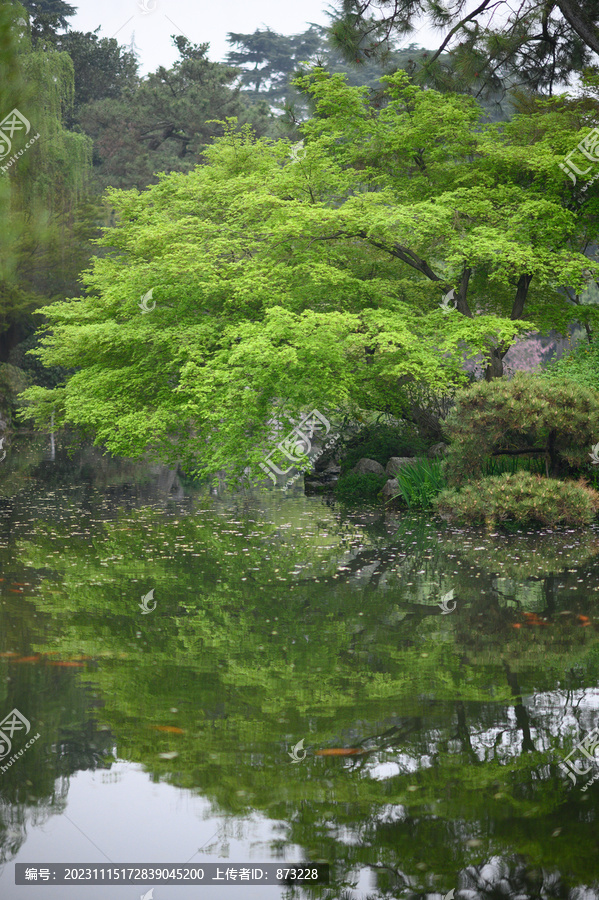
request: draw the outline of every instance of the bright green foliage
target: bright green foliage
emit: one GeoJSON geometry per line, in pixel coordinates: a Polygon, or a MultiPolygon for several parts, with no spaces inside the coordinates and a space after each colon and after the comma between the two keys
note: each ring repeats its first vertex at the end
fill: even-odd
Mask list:
{"type": "Polygon", "coordinates": [[[458,394],[455,406],[446,420],[446,427],[450,442],[445,464],[449,483],[458,486],[471,479],[481,477],[483,464],[493,455],[520,454],[543,455],[547,461],[547,469],[555,476],[567,462],[570,466],[581,466],[589,462],[589,453],[599,438],[599,393],[567,380],[546,381],[533,375],[518,373],[511,381],[496,380],[490,383],[480,382],[458,394]]]}
{"type": "Polygon", "coordinates": [[[425,509],[431,507],[434,499],[443,489],[446,485],[446,479],[440,461],[423,458],[417,458],[414,462],[404,466],[396,472],[394,476],[398,482],[399,492],[393,499],[400,499],[408,509],[425,509]]]}
{"type": "Polygon", "coordinates": [[[590,523],[599,509],[599,493],[584,484],[532,475],[524,471],[511,475],[494,476],[470,482],[459,490],[446,490],[439,494],[434,503],[439,513],[450,520],[470,524],[488,523],[493,525],[507,521],[514,521],[520,524],[531,523],[546,525],[568,524],[579,525],[590,523]]]}
{"type": "MultiPolygon", "coordinates": [[[[274,415],[287,431],[302,413],[315,407],[324,415],[362,411],[402,417],[411,384],[448,394],[466,380],[462,357],[506,345],[528,330],[526,296],[549,318],[567,314],[559,284],[583,283],[593,264],[575,248],[576,214],[565,208],[557,155],[525,123],[501,136],[495,127],[481,128],[473,101],[415,89],[403,73],[388,79],[388,104],[371,108],[363,91],[318,71],[305,83],[316,99],[316,117],[305,125],[306,157],[293,160],[287,142],[272,143],[231,128],[205,152],[209,165],[166,177],[145,192],[110,192],[120,222],[101,242],[116,253],[97,259],[85,279],[90,296],[45,309],[53,328],[42,357],[47,364],[79,368],[64,391],[63,420],[88,428],[114,453],[134,456],[151,449],[195,472],[256,470],[264,455],[274,448],[268,423],[274,415]],[[459,290],[458,310],[442,310],[441,298],[453,286],[459,290]],[[151,288],[156,308],[149,314],[140,311],[140,300],[151,288]]],[[[35,403],[55,400],[36,391],[27,395],[35,403]]]]}
{"type": "Polygon", "coordinates": [[[595,342],[590,344],[584,341],[572,349],[562,357],[548,366],[540,373],[540,377],[547,379],[566,378],[582,386],[599,391],[599,345],[595,342]]]}

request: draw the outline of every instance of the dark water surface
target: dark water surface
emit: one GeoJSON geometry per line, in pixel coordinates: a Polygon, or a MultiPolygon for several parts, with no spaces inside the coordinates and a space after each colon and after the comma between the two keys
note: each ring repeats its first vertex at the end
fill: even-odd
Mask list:
{"type": "Polygon", "coordinates": [[[331,885],[310,887],[154,886],[153,900],[180,898],[437,898],[455,889],[457,898],[599,898],[598,750],[599,700],[599,528],[508,534],[449,528],[430,519],[341,506],[326,499],[271,491],[229,495],[182,484],[169,472],[102,460],[91,451],[46,462],[36,442],[4,459],[0,475],[0,720],[15,709],[32,724],[30,734],[13,733],[12,755],[40,735],[0,776],[0,896],[2,900],[139,898],[153,886],[14,886],[14,863],[221,863],[225,866],[316,861],[331,863],[331,885]],[[571,752],[580,775],[560,765],[571,752]]]}

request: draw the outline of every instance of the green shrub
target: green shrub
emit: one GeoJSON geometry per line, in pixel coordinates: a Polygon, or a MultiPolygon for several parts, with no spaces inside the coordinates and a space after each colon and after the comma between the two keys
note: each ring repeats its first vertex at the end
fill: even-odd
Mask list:
{"type": "Polygon", "coordinates": [[[335,486],[335,493],[339,500],[346,502],[375,501],[387,480],[387,476],[380,476],[373,473],[360,474],[351,472],[341,476],[335,486]]]}
{"type": "Polygon", "coordinates": [[[535,375],[518,372],[511,381],[496,379],[491,382],[480,382],[458,393],[456,403],[445,423],[450,443],[445,462],[448,483],[457,487],[470,480],[482,477],[484,463],[496,455],[533,455],[546,460],[551,476],[568,473],[575,466],[588,466],[590,449],[599,441],[599,393],[567,379],[542,379],[535,375]]]}
{"type": "Polygon", "coordinates": [[[345,446],[341,462],[342,473],[349,472],[361,458],[370,458],[385,466],[389,459],[394,456],[403,457],[414,456],[420,453],[424,453],[426,448],[422,440],[414,429],[408,426],[402,427],[386,425],[370,425],[360,430],[360,432],[349,440],[345,446]]]}
{"type": "Polygon", "coordinates": [[[567,378],[584,387],[599,390],[599,346],[596,342],[591,344],[586,341],[582,341],[558,360],[551,362],[539,373],[539,377],[550,380],[557,378],[567,378]]]}
{"type": "Polygon", "coordinates": [[[438,460],[431,460],[424,458],[419,458],[414,462],[403,467],[395,474],[399,487],[399,492],[392,499],[401,499],[408,508],[430,508],[433,500],[446,485],[446,481],[442,469],[442,463],[438,460]]]}
{"type": "Polygon", "coordinates": [[[483,478],[464,486],[459,490],[444,490],[435,498],[434,505],[440,514],[451,521],[468,524],[514,522],[519,524],[538,523],[545,525],[567,524],[578,525],[590,523],[599,507],[599,494],[583,482],[563,481],[519,472],[513,475],[506,475],[483,478]]]}

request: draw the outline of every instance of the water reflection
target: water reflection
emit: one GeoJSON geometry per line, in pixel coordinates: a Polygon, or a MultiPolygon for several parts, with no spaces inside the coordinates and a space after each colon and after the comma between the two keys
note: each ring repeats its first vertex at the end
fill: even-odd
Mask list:
{"type": "MultiPolygon", "coordinates": [[[[165,470],[132,485],[133,472],[104,470],[97,482],[83,483],[79,461],[70,470],[63,459],[50,486],[39,477],[23,481],[5,503],[2,571],[0,711],[19,708],[41,737],[0,780],[2,861],[14,860],[31,826],[64,813],[69,784],[77,772],[113,771],[125,761],[153,783],[203,800],[224,823],[261,821],[260,857],[330,861],[335,882],[329,887],[272,889],[276,895],[336,898],[441,897],[453,888],[463,900],[480,896],[597,896],[597,783],[582,791],[595,770],[572,784],[558,766],[578,742],[598,724],[599,530],[591,529],[508,535],[443,527],[429,520],[341,508],[324,499],[266,493],[229,498],[180,484],[165,470]],[[156,610],[144,616],[138,604],[153,589],[156,610]],[[303,739],[306,758],[294,765],[288,752],[303,739]],[[454,611],[444,615],[438,602],[453,591],[454,611]]],[[[111,843],[109,828],[82,807],[76,824],[105,847],[111,843]]],[[[156,844],[167,837],[149,794],[139,789],[142,817],[151,821],[156,844]]],[[[130,860],[147,858],[142,842],[130,860]]],[[[1,883],[13,881],[7,865],[1,883]]],[[[213,852],[227,854],[223,842],[213,852]]]]}

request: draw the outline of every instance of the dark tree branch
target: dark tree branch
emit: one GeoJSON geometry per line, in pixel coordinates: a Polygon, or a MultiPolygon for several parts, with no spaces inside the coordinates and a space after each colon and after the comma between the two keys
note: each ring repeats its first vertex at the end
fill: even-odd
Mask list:
{"type": "Polygon", "coordinates": [[[426,262],[413,251],[406,247],[397,243],[390,247],[369,237],[366,232],[362,231],[357,234],[366,240],[373,246],[401,260],[411,267],[425,275],[426,277],[435,282],[444,282],[444,280],[434,272],[426,262]]]}
{"type": "Polygon", "coordinates": [[[465,267],[462,276],[458,294],[457,305],[457,310],[464,315],[470,318],[474,318],[467,302],[467,294],[469,282],[472,272],[471,267],[465,267]]]}
{"type": "MultiPolygon", "coordinates": [[[[475,18],[489,6],[490,0],[483,0],[483,3],[472,12],[454,26],[443,41],[438,50],[434,53],[429,62],[432,63],[439,57],[455,33],[461,29],[469,21],[475,18]]],[[[500,1],[493,5],[501,5],[501,0],[500,1]]]]}
{"type": "Polygon", "coordinates": [[[557,0],[557,6],[568,23],[589,48],[599,55],[599,33],[593,24],[583,17],[583,11],[584,7],[583,3],[578,0],[571,2],[571,0],[557,0]]]}
{"type": "Polygon", "coordinates": [[[516,294],[510,318],[513,320],[520,319],[522,315],[530,284],[533,276],[528,274],[522,274],[518,281],[516,294]]]}

